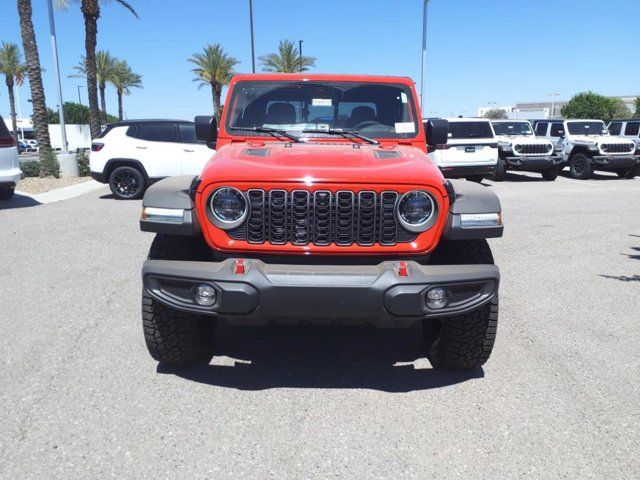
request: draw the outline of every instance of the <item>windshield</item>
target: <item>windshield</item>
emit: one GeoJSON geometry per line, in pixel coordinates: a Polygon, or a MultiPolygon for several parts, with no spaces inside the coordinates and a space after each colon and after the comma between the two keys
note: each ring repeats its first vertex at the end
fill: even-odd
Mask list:
{"type": "Polygon", "coordinates": [[[527,122],[491,122],[496,135],[518,135],[529,136],[534,134],[529,123],[527,122]]]}
{"type": "Polygon", "coordinates": [[[279,81],[245,81],[235,85],[231,99],[226,103],[230,106],[225,129],[231,134],[238,134],[242,128],[242,136],[259,135],[265,136],[264,132],[248,130],[250,129],[271,128],[293,133],[299,137],[329,137],[321,131],[342,129],[377,138],[414,138],[418,131],[417,117],[411,89],[406,85],[349,82],[299,81],[289,82],[279,81]]]}
{"type": "Polygon", "coordinates": [[[467,122],[459,122],[449,121],[449,139],[490,138],[494,138],[494,136],[488,121],[479,121],[475,122],[471,121],[467,122]]]}
{"type": "Polygon", "coordinates": [[[573,135],[608,135],[608,131],[604,123],[605,122],[594,121],[589,122],[567,122],[568,126],[569,133],[573,135]]]}

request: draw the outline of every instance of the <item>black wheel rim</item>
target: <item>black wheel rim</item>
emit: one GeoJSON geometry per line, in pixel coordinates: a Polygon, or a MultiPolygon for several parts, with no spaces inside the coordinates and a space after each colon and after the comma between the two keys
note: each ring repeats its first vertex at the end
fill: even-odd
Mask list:
{"type": "Polygon", "coordinates": [[[130,171],[126,170],[124,171],[116,172],[113,183],[116,191],[123,197],[129,198],[135,196],[138,191],[140,186],[140,182],[138,176],[134,173],[130,171]]]}
{"type": "Polygon", "coordinates": [[[583,172],[584,170],[584,160],[582,159],[578,159],[574,161],[574,171],[579,174],[583,172]]]}

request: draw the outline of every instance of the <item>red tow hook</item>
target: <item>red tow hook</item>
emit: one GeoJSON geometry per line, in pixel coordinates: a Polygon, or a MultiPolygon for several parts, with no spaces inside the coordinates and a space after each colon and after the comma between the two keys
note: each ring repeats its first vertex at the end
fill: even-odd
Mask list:
{"type": "Polygon", "coordinates": [[[400,262],[398,270],[398,275],[401,277],[407,277],[408,275],[408,266],[406,262],[402,261],[403,262],[400,262]]]}
{"type": "Polygon", "coordinates": [[[234,269],[234,273],[237,275],[244,275],[245,273],[245,268],[244,259],[237,259],[235,262],[234,269]]]}

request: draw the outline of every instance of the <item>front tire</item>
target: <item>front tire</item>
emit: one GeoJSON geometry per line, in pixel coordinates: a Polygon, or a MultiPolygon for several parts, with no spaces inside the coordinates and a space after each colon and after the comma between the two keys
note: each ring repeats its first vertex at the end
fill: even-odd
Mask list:
{"type": "Polygon", "coordinates": [[[617,175],[621,178],[630,179],[632,179],[639,175],[640,175],[640,168],[639,166],[635,166],[628,169],[622,169],[616,170],[617,175]]]}
{"type": "Polygon", "coordinates": [[[477,183],[481,183],[484,179],[484,176],[480,175],[471,175],[466,177],[466,180],[469,181],[477,183]]]}
{"type": "MultiPolygon", "coordinates": [[[[143,290],[142,297],[142,317],[145,342],[150,355],[158,362],[171,365],[183,365],[208,364],[214,353],[214,336],[216,324],[216,319],[209,316],[193,314],[176,310],[168,307],[153,299],[147,292],[143,290]]],[[[152,243],[148,259],[167,260],[192,260],[199,261],[211,259],[211,252],[200,237],[177,236],[158,234],[152,243]]]]}
{"type": "MultiPolygon", "coordinates": [[[[488,303],[467,314],[440,319],[436,318],[423,320],[423,330],[427,352],[427,356],[434,368],[471,369],[482,366],[490,357],[496,337],[498,314],[498,297],[496,296],[488,303]]],[[[476,240],[450,241],[440,244],[430,259],[430,264],[442,265],[453,264],[494,264],[494,259],[486,239],[476,240]]]]}
{"type": "Polygon", "coordinates": [[[541,174],[544,180],[547,181],[555,181],[559,174],[560,169],[557,167],[552,167],[542,171],[541,174]]]}
{"type": "Polygon", "coordinates": [[[116,198],[121,199],[138,199],[142,197],[146,188],[146,183],[145,178],[141,171],[134,167],[128,166],[120,166],[113,170],[109,178],[109,184],[111,191],[116,198]]]}
{"type": "Polygon", "coordinates": [[[14,195],[14,188],[10,187],[12,188],[1,188],[0,191],[0,200],[10,200],[14,195]]]}
{"type": "Polygon", "coordinates": [[[586,155],[582,154],[575,154],[569,161],[570,172],[570,176],[575,179],[585,180],[591,178],[593,172],[593,168],[590,160],[586,155]]]}
{"type": "Polygon", "coordinates": [[[495,172],[493,176],[492,175],[492,180],[499,182],[504,180],[506,176],[507,168],[506,163],[503,159],[499,159],[497,163],[495,172]]]}

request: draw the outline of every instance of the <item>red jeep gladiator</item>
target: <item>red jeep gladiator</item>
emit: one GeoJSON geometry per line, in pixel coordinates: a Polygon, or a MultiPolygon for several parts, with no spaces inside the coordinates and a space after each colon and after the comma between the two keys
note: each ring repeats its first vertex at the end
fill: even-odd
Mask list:
{"type": "Polygon", "coordinates": [[[488,188],[462,180],[446,181],[429,157],[430,150],[447,141],[448,125],[445,120],[432,120],[423,125],[413,82],[406,77],[299,74],[243,74],[232,78],[220,124],[212,117],[196,117],[196,137],[217,150],[198,177],[187,176],[168,178],[153,185],[144,195],[141,230],[157,233],[143,267],[142,315],[146,344],[153,359],[168,364],[208,363],[214,354],[213,339],[217,317],[237,325],[261,325],[279,321],[307,324],[359,323],[382,327],[403,327],[422,321],[427,355],[434,367],[471,368],[482,365],[491,353],[497,329],[499,273],[486,239],[503,235],[500,201],[488,188]]]}

